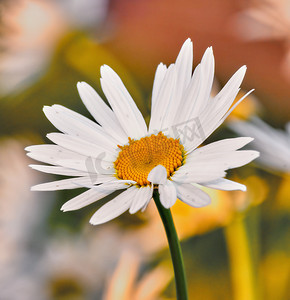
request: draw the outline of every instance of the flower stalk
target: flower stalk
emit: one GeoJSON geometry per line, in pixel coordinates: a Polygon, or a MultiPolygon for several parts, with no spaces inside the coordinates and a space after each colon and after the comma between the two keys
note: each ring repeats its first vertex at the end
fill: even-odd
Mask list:
{"type": "Polygon", "coordinates": [[[176,296],[177,300],[188,300],[187,284],[186,279],[185,271],[182,254],[180,244],[175,227],[173,219],[171,213],[170,209],[164,208],[160,201],[158,189],[154,189],[153,196],[156,205],[164,226],[168,241],[174,270],[176,287],[176,296]]]}

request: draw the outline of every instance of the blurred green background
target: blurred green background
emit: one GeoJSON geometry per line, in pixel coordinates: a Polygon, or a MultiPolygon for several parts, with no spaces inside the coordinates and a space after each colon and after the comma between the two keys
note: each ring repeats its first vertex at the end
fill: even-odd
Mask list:
{"type": "MultiPolygon", "coordinates": [[[[165,235],[154,204],[150,204],[146,212],[133,215],[127,213],[107,224],[94,227],[87,223],[91,215],[106,199],[78,211],[63,213],[58,211],[63,203],[78,194],[80,190],[38,193],[29,191],[31,185],[55,179],[55,177],[38,173],[27,166],[34,161],[25,156],[24,147],[32,144],[47,143],[46,133],[56,131],[42,113],[43,105],[61,104],[91,118],[79,98],[76,87],[77,81],[87,81],[104,98],[99,81],[101,65],[108,64],[119,74],[147,121],[149,120],[151,91],[155,70],[159,62],[169,64],[174,62],[182,43],[190,36],[194,45],[194,65],[198,64],[207,46],[213,46],[216,62],[216,91],[220,88],[240,66],[246,64],[248,69],[242,88],[246,91],[254,87],[256,92],[234,111],[235,117],[246,119],[257,114],[273,126],[280,128],[290,119],[290,40],[289,1],[187,0],[136,1],[80,0],[34,0],[1,0],[0,5],[0,161],[0,300],[47,299],[99,299],[110,300],[125,299],[142,300],[175,298],[173,274],[165,235]]],[[[172,210],[183,249],[189,288],[190,299],[281,300],[289,299],[290,290],[289,223],[290,173],[268,170],[254,163],[228,173],[228,177],[247,185],[248,192],[211,192],[212,204],[205,208],[191,208],[181,203],[176,204],[172,210]]],[[[207,142],[236,136],[225,124],[212,135],[207,142]]]]}

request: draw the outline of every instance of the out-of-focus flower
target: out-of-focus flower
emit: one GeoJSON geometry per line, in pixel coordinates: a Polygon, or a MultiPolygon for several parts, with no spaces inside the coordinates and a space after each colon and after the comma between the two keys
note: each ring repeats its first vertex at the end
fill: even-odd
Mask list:
{"type": "Polygon", "coordinates": [[[54,49],[56,42],[64,32],[66,28],[64,20],[61,15],[52,2],[46,1],[34,1],[21,0],[8,3],[5,7],[4,5],[1,15],[4,28],[4,33],[2,37],[2,48],[5,50],[1,53],[0,70],[1,94],[7,94],[23,88],[30,84],[43,72],[54,49]]]}
{"type": "Polygon", "coordinates": [[[288,2],[283,0],[265,0],[259,1],[255,0],[251,0],[247,5],[247,9],[243,10],[239,13],[235,15],[236,21],[239,26],[240,32],[239,32],[242,37],[247,40],[270,40],[274,39],[281,40],[290,41],[290,22],[289,17],[290,7],[288,2]]]}
{"type": "Polygon", "coordinates": [[[10,258],[12,259],[19,254],[18,249],[22,243],[29,243],[29,236],[34,227],[36,222],[43,218],[43,214],[38,210],[42,210],[43,204],[38,201],[36,197],[31,197],[31,193],[29,191],[29,186],[36,182],[34,174],[26,169],[27,159],[23,154],[22,149],[22,143],[16,141],[17,140],[12,140],[1,141],[0,148],[0,200],[0,235],[1,239],[0,248],[0,265],[3,263],[10,263],[10,258]]]}
{"type": "Polygon", "coordinates": [[[113,267],[117,259],[118,251],[110,251],[110,246],[115,250],[119,238],[113,228],[108,228],[94,236],[90,235],[88,240],[86,237],[62,235],[49,239],[44,243],[45,249],[38,261],[33,275],[37,274],[40,279],[40,284],[45,293],[54,299],[96,299],[101,292],[109,270],[113,267]],[[99,239],[101,235],[103,238],[104,245],[99,245],[99,239]],[[104,237],[105,234],[112,235],[108,238],[104,237]]]}
{"type": "Polygon", "coordinates": [[[0,91],[1,95],[6,95],[10,93],[17,92],[30,85],[42,75],[49,63],[51,57],[60,38],[67,32],[75,28],[88,29],[92,27],[96,30],[103,22],[107,15],[108,0],[88,0],[82,1],[78,0],[70,1],[66,0],[58,1],[41,1],[20,0],[16,1],[11,1],[1,7],[1,20],[3,28],[2,32],[1,47],[3,51],[0,55],[0,91]]]}
{"type": "Polygon", "coordinates": [[[104,21],[107,15],[108,5],[109,0],[57,0],[56,3],[58,5],[63,9],[63,13],[70,22],[75,26],[83,28],[94,28],[95,31],[104,21]]]}
{"type": "Polygon", "coordinates": [[[202,60],[192,75],[192,42],[187,38],[175,62],[167,68],[162,62],[157,68],[152,93],[152,103],[150,124],[148,129],[143,117],[118,75],[108,65],[101,68],[101,82],[102,88],[113,110],[107,106],[96,92],[86,82],[78,83],[78,90],[84,103],[99,125],[77,113],[59,105],[44,108],[44,112],[53,125],[64,133],[51,133],[46,136],[57,145],[41,145],[31,146],[26,149],[30,157],[54,166],[32,165],[32,168],[43,172],[75,177],[68,179],[41,184],[33,187],[32,190],[47,191],[86,187],[90,189],[62,205],[62,210],[67,211],[79,209],[107,196],[117,190],[127,189],[100,208],[92,217],[90,221],[93,225],[105,223],[128,210],[131,214],[145,209],[152,197],[153,185],[158,185],[161,203],[166,208],[170,208],[178,199],[194,207],[201,207],[210,204],[210,196],[202,190],[200,186],[223,190],[247,190],[244,185],[225,179],[226,170],[242,166],[259,156],[257,151],[244,150],[236,151],[250,142],[252,138],[247,137],[221,140],[203,147],[197,148],[210,134],[220,126],[235,107],[245,98],[247,94],[232,106],[246,71],[246,66],[241,67],[214,98],[210,97],[214,75],[214,59],[211,47],[206,50],[202,60]]]}
{"type": "Polygon", "coordinates": [[[279,129],[275,129],[270,126],[255,116],[250,122],[240,121],[234,121],[230,123],[230,127],[240,135],[250,134],[254,138],[253,145],[257,150],[261,152],[261,155],[257,161],[265,168],[273,170],[277,172],[281,172],[290,173],[290,122],[286,124],[285,132],[279,129]]]}
{"type": "Polygon", "coordinates": [[[122,255],[113,275],[109,279],[107,288],[103,300],[125,300],[129,299],[136,300],[154,300],[159,299],[161,292],[168,284],[172,278],[171,272],[167,268],[165,265],[159,265],[142,276],[142,278],[137,281],[140,265],[140,260],[134,251],[126,251],[122,255]]]}
{"type": "Polygon", "coordinates": [[[235,27],[238,32],[240,37],[247,41],[276,41],[284,43],[284,61],[280,64],[286,76],[290,77],[290,21],[290,8],[289,1],[279,0],[264,0],[262,1],[252,0],[247,4],[247,8],[238,13],[234,17],[235,27]]]}
{"type": "Polygon", "coordinates": [[[0,299],[14,300],[15,299],[31,299],[31,297],[26,297],[36,286],[27,271],[35,262],[39,258],[38,251],[43,240],[41,229],[49,203],[44,200],[40,201],[36,194],[32,196],[28,188],[37,182],[35,174],[27,169],[27,158],[23,152],[23,143],[12,139],[1,140],[0,147],[0,241],[0,299]]]}

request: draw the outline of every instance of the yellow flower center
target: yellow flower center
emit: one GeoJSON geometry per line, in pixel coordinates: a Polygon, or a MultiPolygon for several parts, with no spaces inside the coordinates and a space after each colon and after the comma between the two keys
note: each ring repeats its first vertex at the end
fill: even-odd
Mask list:
{"type": "Polygon", "coordinates": [[[161,132],[157,135],[152,134],[151,136],[142,138],[139,140],[134,140],[130,138],[128,145],[118,146],[121,150],[115,162],[115,166],[117,177],[121,179],[136,181],[140,186],[149,184],[147,178],[150,171],[158,165],[163,165],[166,169],[168,178],[183,164],[184,156],[184,147],[180,144],[179,139],[168,138],[161,132]]]}

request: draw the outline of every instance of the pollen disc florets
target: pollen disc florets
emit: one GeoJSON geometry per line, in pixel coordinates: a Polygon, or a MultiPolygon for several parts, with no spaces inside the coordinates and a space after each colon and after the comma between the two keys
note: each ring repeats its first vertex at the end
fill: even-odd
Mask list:
{"type": "Polygon", "coordinates": [[[140,186],[149,184],[147,178],[150,171],[158,165],[163,165],[166,169],[168,178],[183,164],[184,156],[184,147],[180,144],[179,139],[168,138],[161,132],[156,135],[152,134],[151,136],[145,137],[138,140],[129,139],[128,145],[118,146],[121,150],[115,163],[115,167],[118,178],[126,180],[131,180],[136,181],[140,186]]]}

